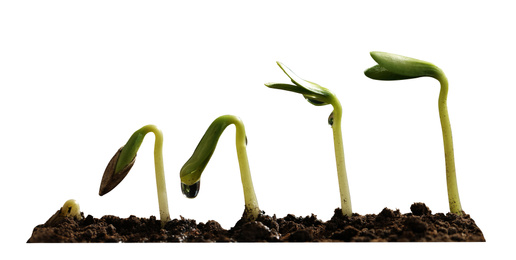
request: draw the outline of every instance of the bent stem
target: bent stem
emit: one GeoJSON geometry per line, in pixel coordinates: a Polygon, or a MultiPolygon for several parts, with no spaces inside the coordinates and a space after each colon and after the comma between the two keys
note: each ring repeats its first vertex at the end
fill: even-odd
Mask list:
{"type": "Polygon", "coordinates": [[[341,128],[342,114],[342,110],[341,105],[338,99],[334,98],[332,103],[331,103],[334,109],[333,114],[333,120],[332,127],[334,142],[334,146],[338,179],[340,195],[341,203],[341,208],[343,215],[348,216],[352,216],[352,210],[349,187],[345,163],[343,144],[342,133],[341,128]]]}
{"type": "Polygon", "coordinates": [[[167,195],[162,152],[163,144],[163,136],[161,131],[154,125],[146,125],[135,132],[117,154],[116,153],[112,160],[117,160],[113,171],[110,166],[112,162],[108,166],[104,175],[99,193],[101,196],[107,193],[120,183],[132,166],[136,157],[137,152],[141,145],[145,136],[151,131],[155,136],[154,155],[155,172],[157,191],[160,215],[160,219],[163,225],[170,220],[167,195]],[[108,179],[109,176],[112,180],[108,179]],[[106,177],[107,181],[104,180],[106,177]]]}
{"type": "Polygon", "coordinates": [[[251,176],[246,147],[246,135],[244,126],[242,122],[239,118],[235,117],[230,118],[236,129],[236,147],[239,166],[241,174],[241,178],[243,189],[244,194],[245,206],[244,218],[252,220],[256,220],[260,212],[258,202],[255,194],[254,187],[251,176]]]}
{"type": "Polygon", "coordinates": [[[437,79],[440,83],[441,87],[438,100],[438,107],[442,131],[445,156],[446,176],[450,212],[461,216],[463,213],[458,192],[454,156],[453,144],[451,127],[447,109],[448,81],[443,71],[436,66],[428,62],[415,59],[399,55],[382,52],[370,52],[371,56],[378,64],[368,69],[364,72],[367,77],[378,80],[400,80],[409,79],[427,76],[437,79]]]}
{"type": "Polygon", "coordinates": [[[252,221],[257,219],[260,211],[251,176],[246,149],[246,142],[247,142],[245,130],[243,123],[238,117],[231,115],[225,115],[217,118],[211,124],[192,155],[182,168],[180,174],[183,192],[188,197],[196,197],[197,191],[192,194],[188,191],[191,186],[199,187],[201,174],[209,161],[216,147],[219,137],[228,125],[234,124],[236,128],[236,145],[237,155],[241,177],[245,203],[245,210],[243,216],[244,219],[252,221]]]}
{"type": "Polygon", "coordinates": [[[275,83],[266,83],[265,85],[271,88],[284,90],[302,94],[309,103],[316,106],[321,106],[331,104],[334,109],[328,121],[333,130],[334,146],[339,187],[341,203],[341,210],[344,216],[352,216],[352,210],[349,187],[348,182],[345,164],[342,134],[341,128],[342,114],[342,108],[340,103],[335,94],[334,94],[329,90],[315,83],[303,79],[299,77],[281,62],[276,62],[280,67],[291,80],[293,84],[275,83]]]}
{"type": "Polygon", "coordinates": [[[438,101],[438,105],[440,120],[442,128],[443,142],[444,146],[446,174],[448,196],[449,202],[450,212],[460,215],[462,214],[462,209],[458,189],[456,174],[453,143],[451,126],[448,114],[447,105],[448,81],[444,74],[440,74],[437,78],[441,85],[441,88],[438,101]]]}
{"type": "MultiPolygon", "coordinates": [[[[168,222],[170,219],[168,204],[168,199],[167,195],[164,168],[162,149],[163,147],[163,134],[156,126],[152,125],[147,125],[138,130],[134,135],[138,136],[134,139],[141,140],[138,145],[135,145],[137,151],[141,144],[145,135],[151,131],[155,136],[154,157],[155,171],[157,191],[159,207],[160,215],[160,220],[164,223],[168,222]]],[[[121,158],[125,153],[122,151],[121,158]]]]}

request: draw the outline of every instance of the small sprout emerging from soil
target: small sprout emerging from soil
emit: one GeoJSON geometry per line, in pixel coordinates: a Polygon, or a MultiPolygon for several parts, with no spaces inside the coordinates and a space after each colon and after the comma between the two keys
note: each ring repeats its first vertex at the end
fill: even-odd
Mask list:
{"type": "Polygon", "coordinates": [[[64,220],[67,217],[73,218],[77,220],[81,220],[82,218],[79,205],[75,200],[71,199],[66,201],[62,207],[45,223],[45,225],[50,226],[54,226],[58,224],[64,220]]]}
{"type": "Polygon", "coordinates": [[[180,172],[181,184],[182,191],[185,196],[189,198],[193,198],[197,196],[200,186],[200,181],[201,175],[215,150],[218,141],[223,132],[228,125],[234,124],[236,128],[236,147],[244,195],[245,207],[243,218],[250,221],[256,220],[260,212],[251,177],[246,148],[247,140],[244,126],[242,122],[238,117],[231,115],[223,115],[214,120],[205,133],[189,160],[185,163],[180,172]]]}
{"type": "Polygon", "coordinates": [[[352,211],[349,187],[345,165],[343,145],[341,126],[342,114],[342,108],[340,103],[336,96],[329,90],[315,83],[304,80],[299,77],[283,64],[279,62],[276,62],[284,72],[291,80],[293,84],[275,83],[266,83],[265,85],[271,88],[284,90],[302,94],[307,101],[313,105],[320,106],[330,104],[333,106],[333,111],[328,118],[328,122],[332,127],[333,130],[334,146],[341,201],[341,207],[343,215],[352,216],[352,211]]]}
{"type": "Polygon", "coordinates": [[[371,56],[378,64],[368,69],[364,72],[367,77],[378,80],[398,80],[409,79],[427,76],[435,78],[440,82],[441,88],[438,100],[438,107],[442,129],[445,156],[446,174],[447,186],[450,210],[453,213],[460,215],[462,214],[462,209],[459,197],[456,176],[452,136],[451,128],[447,108],[448,81],[442,70],[436,66],[428,62],[415,59],[399,55],[382,52],[370,52],[371,56]]]}
{"type": "Polygon", "coordinates": [[[154,133],[155,137],[154,157],[156,181],[160,214],[160,218],[163,224],[170,220],[164,171],[162,150],[163,144],[163,136],[161,131],[154,125],[147,125],[133,133],[125,145],[120,148],[110,161],[103,175],[99,191],[100,196],[106,194],[116,187],[126,176],[134,164],[137,152],[141,145],[146,134],[150,132],[154,133]]]}

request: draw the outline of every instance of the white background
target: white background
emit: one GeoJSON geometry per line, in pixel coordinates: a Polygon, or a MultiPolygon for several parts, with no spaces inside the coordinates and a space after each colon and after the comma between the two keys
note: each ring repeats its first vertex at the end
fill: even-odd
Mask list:
{"type": "Polygon", "coordinates": [[[206,256],[235,252],[261,258],[286,253],[319,258],[321,254],[343,256],[379,256],[387,252],[392,258],[451,256],[490,256],[503,253],[512,242],[505,232],[514,230],[503,222],[514,216],[515,132],[514,29],[515,20],[510,1],[437,1],[418,3],[406,1],[319,1],[83,1],[4,1],[0,3],[0,103],[2,144],[0,151],[2,244],[3,254],[19,253],[82,259],[107,255],[143,257],[154,252],[169,257],[180,255],[206,256]],[[303,78],[331,89],[339,98],[343,107],[343,138],[353,211],[360,214],[379,213],[385,206],[408,214],[412,202],[425,202],[433,212],[448,212],[443,149],[437,106],[438,82],[430,78],[393,82],[372,81],[363,75],[364,70],[375,64],[368,54],[372,50],[385,51],[429,61],[443,69],[450,82],[448,103],[453,133],[458,183],[463,208],[476,222],[489,242],[480,244],[400,244],[190,245],[25,245],[34,227],[44,222],[69,198],[77,199],[84,213],[99,217],[110,214],[122,217],[159,215],[153,165],[153,134],[146,137],[131,173],[116,189],[102,197],[98,196],[99,184],[107,162],[134,131],[146,124],[156,124],[164,133],[164,156],[171,218],[185,217],[204,222],[214,218],[225,228],[231,228],[243,213],[243,197],[234,143],[235,127],[228,127],[203,175],[200,193],[196,199],[187,199],[180,193],[179,170],[190,156],[209,124],[221,114],[235,114],[244,121],[249,141],[248,152],[253,181],[260,206],[267,214],[282,217],[289,213],[304,217],[314,212],[322,221],[330,220],[335,208],[340,207],[331,128],[325,123],[332,107],[313,107],[297,94],[266,88],[263,84],[270,81],[289,82],[275,62],[280,60],[303,78]]]}

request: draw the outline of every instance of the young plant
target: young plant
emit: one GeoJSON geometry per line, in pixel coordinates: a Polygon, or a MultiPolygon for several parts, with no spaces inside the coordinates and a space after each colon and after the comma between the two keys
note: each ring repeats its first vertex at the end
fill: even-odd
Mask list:
{"type": "Polygon", "coordinates": [[[227,126],[234,124],[236,128],[236,146],[237,154],[240,170],[245,202],[245,209],[243,215],[244,219],[250,221],[256,220],[260,212],[251,177],[246,148],[247,140],[244,126],[242,122],[238,117],[231,115],[225,115],[219,117],[213,121],[202,138],[189,160],[185,163],[180,172],[181,188],[184,195],[189,198],[193,198],[197,196],[200,188],[200,181],[201,175],[215,150],[218,140],[227,126]]]}
{"type": "Polygon", "coordinates": [[[103,175],[99,191],[100,196],[106,194],[116,187],[126,176],[134,164],[135,162],[137,152],[141,145],[146,134],[150,132],[154,133],[155,137],[154,157],[156,181],[160,214],[160,218],[163,225],[170,219],[164,171],[162,151],[163,143],[163,136],[161,131],[154,125],[147,125],[134,132],[125,145],[120,148],[109,162],[103,175]]]}
{"type": "Polygon", "coordinates": [[[279,62],[276,62],[279,66],[290,79],[293,84],[275,83],[266,83],[265,85],[271,88],[285,90],[297,93],[302,94],[307,101],[313,105],[320,106],[330,104],[332,105],[334,110],[330,115],[328,122],[332,127],[333,132],[335,156],[336,156],[336,163],[341,202],[341,208],[343,215],[352,216],[352,211],[349,187],[345,165],[343,145],[341,126],[342,114],[341,104],[335,95],[329,90],[315,83],[304,80],[299,77],[283,64],[279,62]]]}
{"type": "Polygon", "coordinates": [[[440,82],[441,88],[438,100],[438,107],[442,130],[445,158],[447,186],[450,210],[453,213],[460,215],[462,214],[462,209],[459,197],[456,176],[452,136],[451,128],[447,108],[448,81],[445,75],[441,69],[431,63],[399,55],[382,52],[370,52],[371,56],[378,64],[366,70],[365,75],[371,79],[382,80],[398,80],[409,79],[427,76],[435,78],[440,82]]]}
{"type": "Polygon", "coordinates": [[[71,199],[66,201],[62,207],[50,218],[49,218],[45,224],[47,226],[54,226],[58,224],[63,221],[66,217],[70,217],[75,219],[77,220],[81,220],[82,218],[79,205],[75,200],[71,199]]]}

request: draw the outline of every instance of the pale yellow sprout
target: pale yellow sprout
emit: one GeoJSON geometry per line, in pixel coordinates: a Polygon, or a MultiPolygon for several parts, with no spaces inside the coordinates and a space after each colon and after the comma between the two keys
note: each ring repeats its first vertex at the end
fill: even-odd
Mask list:
{"type": "Polygon", "coordinates": [[[77,220],[81,220],[83,218],[82,217],[79,204],[73,199],[71,199],[66,201],[62,207],[45,223],[45,225],[50,226],[54,226],[62,222],[65,218],[69,217],[77,220]]]}

